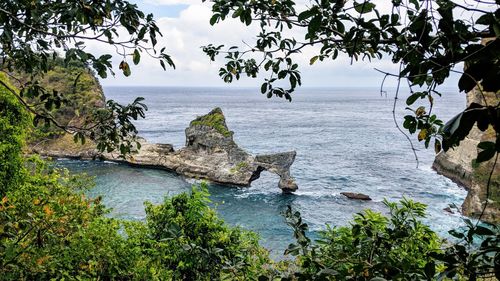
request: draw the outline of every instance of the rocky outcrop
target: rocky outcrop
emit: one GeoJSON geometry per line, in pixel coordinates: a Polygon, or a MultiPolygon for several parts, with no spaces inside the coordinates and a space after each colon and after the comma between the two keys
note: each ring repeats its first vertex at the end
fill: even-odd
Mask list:
{"type": "MultiPolygon", "coordinates": [[[[433,164],[433,168],[440,174],[444,175],[468,190],[467,196],[462,206],[462,210],[463,214],[471,217],[477,217],[482,213],[481,219],[488,222],[497,223],[500,221],[500,164],[496,165],[491,178],[489,191],[487,189],[488,179],[493,167],[493,159],[479,165],[474,165],[474,160],[477,156],[478,151],[477,144],[483,141],[495,141],[495,136],[493,128],[489,128],[484,132],[479,130],[475,125],[465,139],[461,141],[459,146],[446,152],[442,151],[437,155],[433,164]],[[489,198],[488,203],[484,209],[487,198],[489,198]]],[[[499,97],[497,93],[485,92],[481,92],[476,88],[467,94],[467,106],[473,103],[484,104],[484,97],[489,104],[495,104],[499,102],[499,97]]]]}
{"type": "Polygon", "coordinates": [[[361,200],[369,201],[372,200],[369,196],[361,193],[343,192],[340,193],[340,194],[350,199],[361,200]]]}
{"type": "MultiPolygon", "coordinates": [[[[292,192],[298,189],[294,179],[290,176],[290,167],[293,163],[295,159],[296,155],[296,151],[290,151],[292,152],[287,152],[268,155],[257,155],[255,159],[256,161],[255,163],[260,167],[271,172],[275,173],[280,176],[280,180],[278,185],[281,189],[285,191],[292,192]]],[[[258,174],[254,173],[254,177],[258,178],[258,174]]]]}
{"type": "MultiPolygon", "coordinates": [[[[233,132],[228,129],[221,108],[215,108],[211,112],[192,121],[185,131],[186,137],[186,147],[175,151],[170,144],[152,144],[140,138],[141,149],[133,152],[124,159],[116,152],[99,154],[93,149],[93,155],[86,150],[85,156],[120,162],[125,162],[133,165],[153,167],[169,170],[190,178],[204,179],[217,183],[241,186],[250,186],[251,182],[259,177],[262,171],[268,171],[281,177],[278,186],[285,192],[292,192],[297,190],[297,186],[290,174],[290,167],[294,161],[296,155],[295,151],[266,155],[253,156],[238,146],[233,140],[233,132]]],[[[74,151],[56,151],[47,147],[36,152],[43,155],[70,157],[80,158],[81,154],[74,151]]]]}

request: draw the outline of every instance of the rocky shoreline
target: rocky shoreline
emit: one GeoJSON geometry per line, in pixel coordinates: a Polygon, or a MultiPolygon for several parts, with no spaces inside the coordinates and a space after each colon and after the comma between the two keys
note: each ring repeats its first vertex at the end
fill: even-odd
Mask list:
{"type": "MultiPolygon", "coordinates": [[[[437,173],[447,177],[456,183],[467,189],[468,193],[466,198],[462,206],[462,213],[467,216],[476,218],[481,216],[481,220],[492,223],[496,223],[500,222],[500,165],[495,165],[493,159],[479,165],[474,164],[474,159],[477,157],[478,151],[477,145],[482,141],[495,141],[495,137],[493,128],[489,128],[485,131],[480,131],[475,124],[465,139],[461,141],[459,146],[446,152],[442,151],[436,157],[432,167],[437,173]],[[494,166],[494,169],[490,183],[489,194],[487,188],[488,182],[488,178],[494,166]]],[[[480,91],[476,88],[467,93],[467,106],[473,103],[484,104],[484,99],[493,104],[499,100],[496,93],[480,91]]]]}
{"type": "Polygon", "coordinates": [[[261,172],[266,171],[277,174],[280,178],[278,186],[283,192],[288,193],[296,191],[298,187],[290,173],[290,167],[295,160],[296,152],[292,151],[273,154],[253,156],[239,147],[233,140],[233,132],[228,129],[221,108],[215,108],[209,113],[193,120],[185,131],[186,137],[186,146],[178,150],[174,150],[173,146],[169,144],[157,144],[149,143],[144,139],[140,139],[141,148],[133,152],[125,158],[121,158],[118,152],[108,153],[100,153],[91,145],[83,145],[73,144],[66,146],[57,145],[57,140],[53,142],[40,143],[31,147],[31,153],[58,158],[99,159],[130,164],[138,166],[164,169],[189,178],[203,179],[215,183],[240,186],[250,186],[252,182],[260,177],[261,172]]]}

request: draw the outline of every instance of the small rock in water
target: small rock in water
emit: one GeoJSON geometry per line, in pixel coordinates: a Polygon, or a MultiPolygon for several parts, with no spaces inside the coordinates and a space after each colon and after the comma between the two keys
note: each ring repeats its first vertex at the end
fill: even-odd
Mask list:
{"type": "Polygon", "coordinates": [[[443,209],[445,211],[451,214],[455,214],[454,213],[450,207],[447,207],[443,209]]]}
{"type": "Polygon", "coordinates": [[[363,200],[372,200],[369,196],[361,193],[343,192],[340,193],[350,199],[363,200]]]}

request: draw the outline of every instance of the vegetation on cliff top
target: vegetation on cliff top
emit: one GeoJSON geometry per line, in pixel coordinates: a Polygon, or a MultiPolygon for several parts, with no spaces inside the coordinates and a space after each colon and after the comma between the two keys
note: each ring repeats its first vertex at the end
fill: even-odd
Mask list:
{"type": "MultiPolygon", "coordinates": [[[[145,106],[139,98],[126,107],[110,100],[83,126],[70,122],[66,124],[51,114],[54,108],[65,107],[71,92],[51,91],[42,85],[43,76],[52,70],[51,62],[58,54],[62,54],[64,62],[89,67],[102,78],[116,74],[113,70],[112,54],[107,53],[97,56],[88,52],[86,46],[88,41],[114,47],[115,52],[121,59],[117,66],[125,76],[131,75],[131,68],[128,62],[130,57],[133,64],[140,64],[141,54],[146,54],[157,60],[164,70],[167,65],[174,67],[173,61],[163,48],[157,47],[158,37],[162,36],[152,14],[146,15],[133,4],[125,0],[100,1],[89,3],[76,0],[66,1],[4,1],[0,3],[0,71],[11,74],[15,71],[25,73],[27,79],[18,85],[21,90],[17,92],[7,85],[3,84],[28,112],[34,115],[34,122],[46,122],[76,135],[75,139],[83,142],[86,137],[96,141],[99,151],[111,151],[117,149],[123,154],[128,153],[137,142],[136,137],[137,131],[132,121],[144,116],[145,106]],[[118,39],[119,34],[127,35],[118,39]],[[36,98],[40,103],[33,103],[36,98]]],[[[67,84],[80,88],[76,79],[74,83],[67,84]]],[[[64,78],[56,74],[55,79],[64,78]]]]}
{"type": "MultiPolygon", "coordinates": [[[[50,93],[61,96],[64,106],[54,106],[43,103],[45,96],[27,96],[29,103],[48,107],[47,112],[56,119],[61,127],[75,126],[84,126],[84,124],[91,116],[93,112],[105,106],[105,99],[103,91],[98,80],[90,69],[82,64],[77,62],[65,63],[62,58],[57,57],[50,60],[47,73],[40,74],[36,77],[40,86],[50,93]]],[[[30,138],[29,142],[36,142],[60,137],[66,133],[62,128],[56,126],[50,122],[36,126],[33,134],[30,138]]],[[[28,73],[15,71],[11,75],[17,79],[13,80],[18,88],[32,79],[28,73]]],[[[60,102],[56,100],[52,102],[60,102]]]]}
{"type": "Polygon", "coordinates": [[[197,117],[195,120],[191,121],[190,125],[194,126],[196,125],[200,125],[207,126],[213,128],[223,135],[223,136],[228,137],[232,136],[232,132],[228,130],[225,120],[225,118],[221,109],[217,107],[207,114],[202,116],[197,117]]]}

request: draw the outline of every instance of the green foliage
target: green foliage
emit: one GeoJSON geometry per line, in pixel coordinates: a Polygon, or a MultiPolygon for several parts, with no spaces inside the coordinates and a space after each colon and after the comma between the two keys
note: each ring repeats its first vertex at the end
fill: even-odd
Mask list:
{"type": "MultiPolygon", "coordinates": [[[[116,53],[122,60],[118,66],[126,77],[132,73],[126,58],[131,58],[134,64],[140,63],[141,52],[145,52],[158,61],[164,70],[167,65],[175,67],[169,55],[165,53],[165,47],[158,50],[157,37],[162,36],[151,14],[146,15],[134,5],[124,0],[106,1],[88,3],[75,0],[59,2],[47,2],[3,1],[0,5],[0,71],[7,73],[18,82],[19,92],[4,84],[26,109],[34,115],[34,123],[44,122],[72,134],[76,134],[75,141],[90,138],[101,143],[98,148],[102,151],[109,151],[119,149],[122,154],[130,151],[136,136],[136,130],[130,120],[143,115],[144,107],[139,110],[119,110],[136,107],[138,103],[127,106],[122,106],[115,102],[111,101],[99,106],[109,112],[105,121],[102,116],[88,115],[83,122],[71,122],[71,109],[84,106],[83,115],[91,108],[93,99],[87,99],[88,85],[97,83],[89,81],[84,72],[91,68],[102,78],[106,78],[109,73],[113,75],[111,54],[103,54],[98,57],[86,51],[86,42],[92,41],[115,47],[116,53]],[[83,100],[73,99],[76,91],[81,91],[83,100]],[[61,73],[57,68],[63,64],[68,73],[61,73]],[[125,40],[117,36],[124,31],[128,36],[125,40]],[[57,53],[63,51],[64,59],[59,59],[57,53]],[[111,139],[111,142],[102,142],[103,139],[111,139]],[[74,73],[74,69],[81,70],[79,74],[74,73]],[[119,122],[114,126],[110,126],[114,122],[119,122]]],[[[43,137],[54,132],[50,130],[42,130],[39,135],[43,137]]]]}
{"type": "MultiPolygon", "coordinates": [[[[132,121],[141,118],[145,118],[145,112],[148,108],[143,102],[145,98],[138,97],[131,104],[124,106],[119,104],[113,100],[107,100],[105,108],[98,108],[94,110],[90,124],[96,124],[94,129],[88,135],[92,139],[96,141],[98,150],[110,152],[118,148],[122,157],[131,152],[134,143],[140,150],[140,144],[136,137],[138,132],[132,121]]],[[[82,131],[75,134],[75,141],[81,140],[82,144],[85,142],[85,135],[82,131]]]]}
{"type": "Polygon", "coordinates": [[[241,161],[243,162],[240,162],[229,170],[231,171],[229,172],[234,173],[241,172],[243,170],[248,167],[249,164],[247,162],[241,161]]]}
{"type": "MultiPolygon", "coordinates": [[[[285,253],[297,256],[296,265],[290,262],[275,264],[269,260],[267,251],[259,246],[257,234],[226,226],[208,206],[208,195],[205,184],[185,194],[165,199],[164,203],[157,206],[147,203],[147,222],[127,222],[104,217],[105,210],[98,198],[92,199],[85,197],[85,191],[92,186],[88,177],[70,175],[67,171],[54,169],[38,158],[22,159],[22,149],[30,117],[19,102],[6,87],[2,87],[0,93],[1,114],[0,119],[0,144],[1,158],[0,181],[2,185],[0,207],[0,275],[7,280],[90,279],[127,280],[363,280],[456,278],[461,276],[474,280],[486,274],[499,276],[499,230],[495,225],[477,226],[466,220],[467,231],[450,231],[451,235],[463,241],[443,246],[435,234],[418,220],[424,216],[425,206],[405,199],[399,205],[385,201],[390,213],[388,218],[368,210],[355,216],[351,226],[329,228],[321,234],[322,238],[314,245],[306,235],[307,225],[302,220],[299,213],[289,209],[286,215],[288,224],[293,228],[298,244],[290,246],[285,253]]],[[[197,120],[202,124],[216,128],[222,126],[227,130],[222,114],[215,112],[197,120]]],[[[116,107],[113,111],[121,111],[132,118],[143,115],[140,98],[133,107],[116,107]]],[[[13,89],[4,76],[0,76],[4,85],[13,89]]],[[[236,164],[237,169],[245,168],[246,162],[236,164]]],[[[126,120],[118,120],[117,124],[125,124],[126,120]]]]}
{"type": "Polygon", "coordinates": [[[481,225],[473,224],[469,219],[464,219],[466,227],[460,230],[453,230],[449,231],[450,235],[459,240],[458,241],[446,247],[443,252],[432,254],[433,258],[445,264],[444,269],[437,277],[441,280],[444,278],[457,278],[457,276],[464,276],[469,280],[480,280],[488,278],[493,278],[500,279],[500,228],[496,225],[485,223],[481,225]]]}
{"type": "Polygon", "coordinates": [[[269,263],[268,252],[259,246],[256,234],[225,225],[208,206],[208,195],[205,184],[188,194],[182,194],[165,200],[164,204],[156,206],[147,203],[147,222],[127,222],[105,217],[106,211],[99,198],[92,199],[85,196],[85,191],[92,187],[92,178],[71,175],[65,170],[56,169],[38,157],[22,158],[22,151],[26,129],[30,120],[24,109],[8,91],[0,91],[1,116],[0,121],[1,151],[0,182],[2,187],[0,201],[0,275],[2,280],[39,280],[62,279],[93,280],[97,279],[114,280],[253,280],[263,271],[262,266],[269,263]]]}
{"type": "MultiPolygon", "coordinates": [[[[116,46],[118,55],[125,57],[134,55],[134,62],[140,56],[140,52],[157,47],[157,36],[161,34],[151,14],[147,15],[137,9],[137,5],[121,0],[95,3],[91,5],[77,1],[38,3],[40,2],[26,3],[21,1],[3,2],[0,6],[0,25],[3,31],[0,35],[1,53],[2,57],[7,58],[3,63],[5,67],[21,70],[29,73],[44,72],[48,70],[49,60],[55,53],[55,48],[62,48],[65,52],[65,61],[76,61],[93,67],[101,78],[105,78],[108,72],[113,74],[111,62],[112,57],[109,53],[97,57],[85,51],[85,40],[90,40],[116,46]],[[125,40],[117,40],[119,28],[125,30],[130,37],[125,40]],[[123,49],[132,49],[132,53],[121,53],[118,48],[123,49]]],[[[165,54],[163,48],[155,57],[168,64],[174,66],[169,56],[165,54]]]]}
{"type": "Polygon", "coordinates": [[[106,211],[99,198],[86,198],[85,191],[92,187],[92,180],[83,175],[70,175],[67,171],[56,169],[36,157],[25,159],[21,157],[25,128],[31,119],[9,92],[0,92],[0,101],[3,105],[0,117],[1,144],[6,162],[2,162],[0,180],[3,185],[0,207],[0,275],[2,280],[39,280],[62,279],[91,280],[99,279],[112,280],[345,280],[426,279],[467,276],[472,280],[485,274],[498,275],[499,230],[494,226],[476,226],[467,220],[468,232],[452,231],[451,235],[464,241],[443,246],[435,234],[418,220],[424,216],[425,206],[405,199],[399,204],[386,202],[390,216],[386,217],[368,210],[355,216],[351,226],[329,228],[321,234],[322,238],[314,245],[306,235],[307,227],[298,213],[289,209],[286,214],[287,223],[293,228],[298,244],[289,246],[286,253],[296,256],[296,264],[290,261],[276,264],[269,259],[267,250],[260,247],[255,233],[227,226],[209,206],[207,187],[204,183],[190,192],[168,198],[160,205],[146,204],[147,222],[130,222],[104,217],[106,211]],[[479,247],[474,241],[480,241],[479,247]]]}
{"type": "Polygon", "coordinates": [[[183,194],[165,200],[164,204],[157,206],[147,204],[147,223],[137,222],[127,222],[105,217],[105,210],[99,198],[92,199],[85,196],[85,191],[93,185],[89,177],[69,175],[67,171],[55,169],[39,158],[24,159],[21,154],[26,129],[30,120],[24,109],[9,92],[0,91],[0,103],[2,107],[0,122],[2,161],[0,180],[2,187],[0,201],[0,273],[2,280],[96,279],[117,280],[216,280],[220,279],[243,280],[255,279],[262,271],[261,267],[269,262],[266,251],[258,245],[258,238],[255,234],[225,225],[208,206],[208,195],[205,185],[189,194],[183,194]]]}
{"type": "MultiPolygon", "coordinates": [[[[91,119],[92,112],[98,108],[103,108],[105,104],[104,94],[98,81],[90,69],[84,66],[70,63],[66,64],[61,58],[57,58],[49,61],[50,65],[46,74],[37,76],[39,86],[46,90],[46,94],[40,95],[35,95],[26,89],[20,95],[24,97],[33,105],[33,109],[39,112],[45,111],[55,118],[60,126],[67,128],[78,126],[83,128],[85,121],[91,119]]],[[[35,124],[37,124],[34,136],[30,136],[30,141],[38,141],[45,138],[56,138],[65,132],[59,127],[55,126],[48,120],[43,119],[39,115],[35,115],[35,124]]],[[[19,80],[13,80],[21,87],[31,79],[30,74],[19,72],[12,73],[19,80]]]]}
{"type": "Polygon", "coordinates": [[[206,115],[198,117],[195,120],[191,121],[190,125],[194,126],[195,125],[200,125],[207,126],[213,128],[226,137],[230,137],[232,134],[232,132],[228,130],[228,129],[225,122],[225,118],[220,108],[216,108],[206,115]]]}
{"type": "MultiPolygon", "coordinates": [[[[30,119],[22,106],[5,88],[0,85],[0,172],[0,197],[4,196],[7,190],[14,188],[21,183],[24,171],[22,167],[22,151],[26,135],[26,131],[29,125],[30,119]]],[[[4,74],[0,73],[0,80],[4,83],[9,83],[4,74]]]]}
{"type": "Polygon", "coordinates": [[[478,148],[482,150],[478,155],[476,161],[477,163],[484,162],[492,158],[496,153],[500,152],[500,139],[498,136],[498,127],[500,123],[500,110],[494,106],[483,106],[473,102],[465,111],[457,115],[444,125],[443,130],[444,135],[443,148],[447,150],[452,147],[458,145],[460,141],[464,139],[475,124],[477,124],[478,129],[484,132],[492,125],[495,130],[495,134],[497,135],[495,142],[482,142],[478,144],[478,148]]]}
{"type": "Polygon", "coordinates": [[[192,192],[165,199],[163,204],[156,206],[147,203],[147,223],[122,221],[102,216],[106,211],[100,203],[100,198],[92,199],[86,197],[84,192],[89,186],[89,179],[70,175],[66,171],[53,169],[43,161],[35,158],[26,163],[31,172],[15,190],[9,190],[0,202],[0,270],[3,280],[42,280],[57,279],[158,280],[255,280],[263,271],[262,266],[269,263],[268,252],[258,245],[257,234],[226,226],[208,206],[206,187],[194,188],[192,192]]]}
{"type": "Polygon", "coordinates": [[[83,190],[89,180],[71,176],[64,172],[52,169],[42,161],[35,158],[25,163],[30,171],[16,187],[8,191],[1,201],[0,210],[0,272],[5,280],[28,280],[58,278],[69,278],[76,275],[84,277],[109,276],[110,271],[104,264],[104,259],[99,257],[109,250],[105,247],[116,242],[110,232],[111,228],[107,226],[108,232],[97,233],[98,219],[103,211],[98,199],[93,200],[85,198],[83,190]],[[91,269],[84,266],[87,261],[93,262],[95,267],[91,269]],[[84,245],[90,235],[93,235],[91,243],[84,245]]]}
{"type": "Polygon", "coordinates": [[[224,49],[224,45],[208,45],[202,48],[213,62],[219,54],[224,56],[225,64],[219,71],[220,78],[229,83],[240,78],[243,73],[255,78],[262,71],[267,76],[261,86],[261,92],[270,98],[274,96],[283,97],[291,101],[294,90],[302,84],[298,65],[293,60],[301,55],[303,50],[309,48],[315,53],[309,60],[311,65],[319,61],[336,60],[342,52],[353,61],[380,59],[385,55],[400,67],[397,73],[381,72],[386,76],[395,77],[399,82],[407,82],[411,94],[406,103],[411,107],[419,98],[429,102],[427,113],[424,107],[408,108],[413,114],[405,116],[404,127],[411,133],[418,132],[417,141],[424,141],[426,148],[434,138],[436,152],[457,145],[470,130],[469,124],[477,123],[481,126],[493,125],[496,131],[496,148],[485,151],[480,160],[489,159],[500,150],[500,104],[498,100],[475,108],[474,113],[467,109],[461,114],[462,122],[451,124],[459,129],[441,132],[442,122],[431,114],[435,96],[440,96],[438,89],[453,71],[461,74],[457,89],[467,92],[475,88],[480,92],[486,91],[496,93],[500,90],[500,16],[499,1],[486,4],[478,0],[460,3],[439,0],[435,1],[414,0],[408,1],[391,1],[392,9],[380,9],[372,0],[356,1],[314,1],[308,5],[300,5],[291,0],[277,1],[217,0],[210,0],[213,14],[210,20],[211,26],[230,17],[237,18],[245,25],[257,23],[260,29],[254,42],[247,42],[243,48],[234,46],[224,49]],[[462,73],[453,67],[465,62],[467,66],[462,73]],[[287,88],[277,85],[289,84],[287,88]]]}
{"type": "Polygon", "coordinates": [[[307,225],[301,221],[300,213],[289,210],[285,214],[287,221],[293,228],[298,244],[290,245],[287,252],[296,256],[300,269],[294,275],[300,280],[375,280],[372,278],[384,278],[382,280],[416,280],[432,278],[437,269],[433,260],[429,259],[429,254],[439,252],[441,243],[437,235],[418,220],[425,216],[425,205],[404,198],[399,204],[383,201],[389,209],[389,218],[369,210],[357,214],[349,227],[330,227],[325,231],[321,232],[321,238],[314,246],[306,235],[307,225]]]}
{"type": "Polygon", "coordinates": [[[171,198],[166,198],[163,204],[158,206],[146,204],[146,211],[148,215],[147,222],[151,237],[158,250],[154,258],[164,267],[172,271],[173,279],[190,280],[218,280],[224,277],[231,280],[254,280],[262,271],[261,267],[269,262],[266,251],[258,246],[258,236],[254,233],[235,228],[228,227],[222,220],[218,218],[214,210],[208,207],[208,196],[206,184],[202,184],[199,188],[194,188],[190,194],[185,193],[171,198]]]}
{"type": "MultiPolygon", "coordinates": [[[[85,67],[74,62],[66,63],[60,58],[56,58],[50,61],[49,71],[43,75],[40,75],[39,86],[47,94],[35,95],[30,89],[25,87],[22,91],[18,93],[20,97],[27,99],[26,104],[30,103],[30,110],[34,117],[34,128],[28,138],[29,143],[35,145],[54,139],[59,139],[59,142],[52,142],[58,144],[64,144],[64,138],[67,133],[71,134],[75,142],[80,142],[84,145],[87,137],[96,142],[92,144],[100,151],[110,152],[118,148],[122,156],[130,152],[133,146],[141,147],[136,137],[138,132],[132,121],[145,117],[146,105],[142,102],[144,98],[136,98],[133,103],[123,106],[113,100],[105,100],[100,84],[89,68],[85,67]],[[45,112],[50,116],[49,118],[39,112],[45,112]]],[[[17,77],[15,81],[21,86],[32,78],[28,73],[16,72],[11,77],[17,77]]],[[[4,85],[6,90],[15,97],[15,87],[4,85]]]]}

